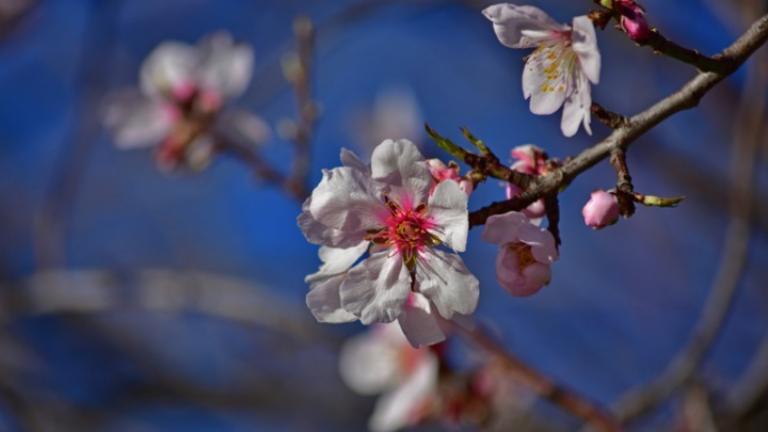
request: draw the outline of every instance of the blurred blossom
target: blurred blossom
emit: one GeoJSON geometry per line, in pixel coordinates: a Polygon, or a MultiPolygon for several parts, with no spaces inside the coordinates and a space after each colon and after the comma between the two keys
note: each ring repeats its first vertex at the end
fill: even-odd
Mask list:
{"type": "Polygon", "coordinates": [[[438,401],[438,384],[439,358],[429,349],[411,347],[397,324],[378,324],[365,333],[352,337],[343,347],[340,356],[340,374],[345,383],[355,392],[365,395],[381,394],[369,422],[369,428],[373,431],[394,431],[404,427],[417,424],[430,415],[435,408],[438,401]]]}
{"type": "Polygon", "coordinates": [[[383,90],[377,94],[374,103],[370,110],[357,113],[352,119],[350,129],[353,135],[353,139],[357,144],[364,156],[369,155],[374,146],[391,137],[396,136],[408,139],[418,144],[419,140],[423,133],[423,121],[418,103],[411,91],[401,87],[392,87],[383,90]]]}
{"type": "Polygon", "coordinates": [[[527,59],[522,78],[524,97],[530,100],[530,109],[534,114],[545,115],[552,114],[564,105],[560,129],[566,137],[575,135],[580,125],[591,135],[591,92],[590,83],[598,84],[600,72],[600,58],[593,22],[586,16],[575,17],[571,26],[557,23],[543,11],[533,6],[519,6],[507,3],[490,6],[482,12],[493,23],[493,27],[500,42],[509,48],[537,48],[527,59]]]}
{"type": "Polygon", "coordinates": [[[497,280],[503,288],[515,296],[526,296],[534,294],[551,281],[551,265],[558,257],[555,241],[551,233],[533,224],[524,214],[512,211],[504,214],[491,216],[486,223],[482,236],[485,241],[499,245],[500,249],[496,261],[497,280]]]}
{"type": "Polygon", "coordinates": [[[582,209],[582,214],[586,225],[595,229],[600,229],[617,222],[620,214],[620,210],[618,200],[614,194],[601,190],[595,190],[591,195],[589,200],[582,209]]]}
{"type": "MultiPolygon", "coordinates": [[[[544,150],[534,145],[524,145],[513,148],[510,153],[512,158],[517,160],[509,167],[516,171],[526,174],[536,176],[546,174],[548,169],[547,163],[548,157],[544,150]]],[[[539,224],[542,217],[547,213],[543,199],[539,199],[530,205],[522,211],[534,223],[539,224]]],[[[507,199],[510,199],[522,193],[522,189],[513,183],[506,183],[506,189],[507,199]]]]}
{"type": "Polygon", "coordinates": [[[310,308],[321,321],[335,322],[337,316],[359,320],[365,324],[398,320],[407,338],[414,346],[434,344],[446,338],[440,327],[440,317],[450,319],[456,314],[471,314],[476,307],[479,293],[479,282],[468,270],[458,255],[438,248],[441,244],[457,253],[465,250],[468,231],[467,197],[455,180],[444,180],[433,187],[435,182],[422,155],[413,143],[407,140],[386,140],[374,149],[370,168],[347,150],[341,155],[344,166],[324,171],[322,180],[304,204],[298,222],[307,240],[325,247],[345,250],[333,253],[344,258],[332,263],[325,249],[326,262],[317,274],[308,276],[310,291],[306,300],[310,308]],[[367,250],[369,255],[349,269],[367,250]],[[342,314],[340,308],[352,315],[342,314]]]}
{"type": "Polygon", "coordinates": [[[221,128],[229,134],[236,134],[235,139],[246,139],[253,143],[264,141],[268,134],[268,126],[258,117],[244,111],[236,110],[221,112],[224,103],[243,94],[252,77],[253,50],[245,44],[235,44],[228,33],[217,33],[201,40],[197,46],[174,41],[164,42],[152,51],[143,63],[140,73],[140,92],[128,91],[115,95],[108,105],[105,114],[105,122],[112,129],[116,146],[123,149],[157,146],[156,158],[161,166],[169,169],[184,163],[193,168],[202,168],[210,161],[216,142],[212,132],[221,128]]]}

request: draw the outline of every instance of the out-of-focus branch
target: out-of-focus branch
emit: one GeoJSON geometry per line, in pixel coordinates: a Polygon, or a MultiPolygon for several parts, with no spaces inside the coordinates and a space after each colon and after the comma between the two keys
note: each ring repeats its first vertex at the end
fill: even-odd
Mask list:
{"type": "Polygon", "coordinates": [[[607,157],[616,149],[626,149],[642,135],[661,122],[677,112],[695,107],[707,92],[732,73],[752,55],[768,38],[768,14],[758,20],[739,38],[719,55],[719,58],[729,59],[727,70],[720,72],[701,72],[679,90],[640,113],[629,118],[627,124],[616,129],[603,141],[589,148],[567,162],[561,167],[544,176],[537,178],[530,187],[520,195],[509,200],[493,203],[470,214],[470,226],[482,225],[492,215],[521,210],[540,198],[556,192],[579,175],[607,157]]]}
{"type": "Polygon", "coordinates": [[[314,51],[315,31],[312,21],[307,17],[299,17],[294,22],[294,31],[296,42],[296,57],[289,67],[286,75],[293,87],[296,102],[297,116],[293,138],[295,152],[292,169],[288,181],[288,186],[296,197],[306,197],[308,192],[308,177],[310,166],[310,147],[314,132],[318,111],[317,105],[312,97],[311,74],[312,60],[314,51]]]}
{"type": "Polygon", "coordinates": [[[513,375],[538,395],[567,412],[580,419],[590,426],[599,431],[621,431],[620,425],[610,414],[596,403],[557,383],[548,377],[527,365],[494,340],[477,325],[467,326],[459,324],[453,321],[448,321],[455,331],[474,345],[503,362],[509,373],[513,375]]]}
{"type": "Polygon", "coordinates": [[[765,56],[757,56],[756,62],[751,65],[748,78],[743,91],[742,102],[736,115],[737,122],[734,129],[732,160],[730,169],[731,185],[729,219],[719,267],[711,291],[688,343],[669,364],[665,371],[650,383],[625,395],[616,405],[615,412],[622,421],[629,421],[647,412],[666,399],[692,378],[712,346],[723,325],[742,277],[747,257],[751,222],[755,171],[762,142],[764,138],[762,124],[766,110],[765,92],[768,87],[768,71],[761,62],[765,56]]]}

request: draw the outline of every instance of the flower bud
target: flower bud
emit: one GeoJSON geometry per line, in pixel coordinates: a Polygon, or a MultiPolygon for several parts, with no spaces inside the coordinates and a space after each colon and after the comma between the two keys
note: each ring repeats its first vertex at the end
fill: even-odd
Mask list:
{"type": "Polygon", "coordinates": [[[645,17],[645,12],[642,7],[632,0],[621,0],[615,2],[615,7],[621,16],[620,21],[621,26],[630,39],[638,43],[642,43],[649,39],[652,34],[652,31],[645,17]]]}
{"type": "Polygon", "coordinates": [[[613,224],[619,219],[619,205],[616,196],[608,192],[601,190],[592,192],[590,199],[585,205],[582,210],[583,217],[586,225],[596,229],[600,229],[613,224]]]}

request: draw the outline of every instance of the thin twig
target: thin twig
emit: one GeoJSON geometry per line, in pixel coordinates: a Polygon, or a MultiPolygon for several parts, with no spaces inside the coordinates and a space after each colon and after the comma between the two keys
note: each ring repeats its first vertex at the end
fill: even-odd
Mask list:
{"type": "Polygon", "coordinates": [[[616,196],[619,206],[620,214],[625,217],[629,217],[633,215],[635,211],[634,192],[634,188],[626,159],[626,151],[622,148],[612,150],[610,157],[610,162],[617,174],[616,192],[616,196]]]}
{"type": "Polygon", "coordinates": [[[620,425],[609,413],[597,404],[567,388],[558,384],[543,374],[527,365],[494,340],[476,324],[472,326],[466,326],[458,324],[454,321],[447,321],[456,332],[473,344],[502,361],[507,370],[538,395],[588,424],[599,431],[621,431],[620,425]]]}
{"type": "Polygon", "coordinates": [[[603,141],[589,148],[567,162],[560,168],[536,180],[531,187],[520,195],[509,200],[493,203],[470,214],[470,226],[482,225],[492,215],[521,210],[540,198],[556,192],[579,175],[609,156],[614,149],[625,149],[646,132],[675,113],[695,107],[704,95],[737,69],[742,64],[768,39],[768,14],[759,19],[734,43],[719,55],[730,60],[728,70],[721,72],[700,72],[680,89],[642,112],[629,118],[627,124],[615,130],[603,141]]]}

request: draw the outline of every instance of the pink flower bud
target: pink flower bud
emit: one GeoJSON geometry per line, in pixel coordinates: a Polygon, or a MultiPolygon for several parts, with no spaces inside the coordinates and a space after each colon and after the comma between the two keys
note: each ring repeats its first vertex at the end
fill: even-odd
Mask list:
{"type": "Polygon", "coordinates": [[[641,43],[647,40],[652,34],[651,29],[645,17],[645,12],[643,8],[632,0],[620,0],[615,3],[615,8],[621,14],[620,23],[621,27],[625,31],[629,38],[636,42],[641,43]]]}
{"type": "Polygon", "coordinates": [[[613,224],[619,219],[619,206],[616,196],[610,193],[602,190],[592,192],[590,199],[583,208],[582,212],[584,219],[586,225],[596,229],[600,229],[613,224]]]}

